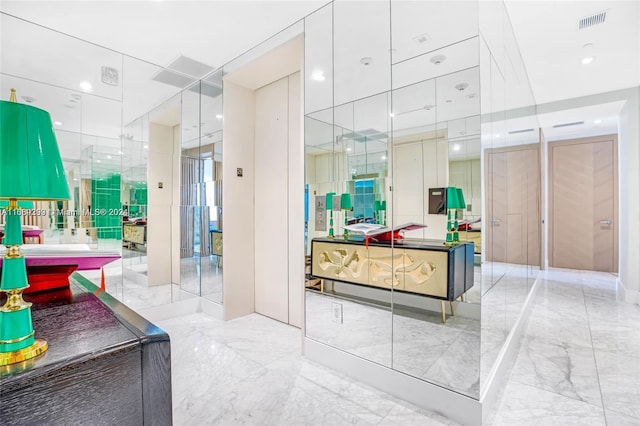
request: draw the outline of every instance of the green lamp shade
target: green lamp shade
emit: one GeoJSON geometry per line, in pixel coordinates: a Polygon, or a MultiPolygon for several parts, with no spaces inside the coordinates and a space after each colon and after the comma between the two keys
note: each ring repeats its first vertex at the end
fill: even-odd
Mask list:
{"type": "Polygon", "coordinates": [[[386,200],[382,200],[384,201],[381,201],[380,209],[384,211],[384,209],[385,211],[387,207],[386,204],[386,200]]]}
{"type": "Polygon", "coordinates": [[[70,199],[70,194],[62,162],[49,113],[33,106],[7,101],[0,101],[0,198],[5,199],[38,200],[49,200],[70,199]]]}
{"type": "Polygon", "coordinates": [[[459,209],[458,193],[455,187],[447,187],[446,201],[447,205],[447,209],[459,209]]]}
{"type": "Polygon", "coordinates": [[[466,203],[464,197],[463,192],[461,188],[456,188],[458,201],[458,209],[466,209],[466,203]]]}
{"type": "Polygon", "coordinates": [[[328,210],[332,210],[333,208],[333,198],[335,194],[336,193],[331,192],[326,194],[326,209],[328,210]]]}
{"type": "Polygon", "coordinates": [[[340,208],[343,210],[351,210],[352,206],[351,197],[349,193],[343,193],[342,195],[341,193],[340,204],[340,208]]]}
{"type": "Polygon", "coordinates": [[[381,201],[377,200],[373,202],[375,203],[374,204],[373,209],[375,211],[380,211],[381,209],[381,201]]]}

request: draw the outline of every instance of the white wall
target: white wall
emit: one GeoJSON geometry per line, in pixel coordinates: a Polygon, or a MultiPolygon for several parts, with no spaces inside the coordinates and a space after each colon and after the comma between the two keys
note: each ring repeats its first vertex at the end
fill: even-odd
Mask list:
{"type": "Polygon", "coordinates": [[[465,218],[480,217],[482,200],[481,191],[481,179],[482,181],[480,158],[475,159],[452,161],[449,162],[449,185],[452,186],[462,188],[466,204],[471,204],[472,210],[464,212],[465,218]]]}
{"type": "Polygon", "coordinates": [[[638,218],[640,214],[640,147],[640,87],[629,91],[628,100],[620,115],[619,132],[618,160],[619,174],[619,234],[619,278],[620,298],[632,303],[640,304],[640,252],[640,222],[638,218]]]}
{"type": "Polygon", "coordinates": [[[257,312],[288,324],[288,262],[289,242],[288,233],[288,76],[257,90],[255,94],[255,221],[255,307],[257,312]]]}
{"type": "Polygon", "coordinates": [[[255,124],[255,308],[257,312],[290,324],[300,327],[302,322],[302,291],[304,283],[303,230],[303,198],[304,192],[301,126],[301,97],[300,74],[296,73],[256,90],[255,124]]]}
{"type": "Polygon", "coordinates": [[[254,158],[254,124],[255,98],[254,91],[225,80],[224,84],[223,127],[223,149],[224,157],[223,178],[224,185],[223,200],[225,214],[224,219],[223,255],[224,285],[223,297],[224,319],[228,320],[254,312],[254,207],[254,183],[255,179],[254,158]],[[237,177],[236,168],[243,168],[243,177],[237,177]]]}
{"type": "Polygon", "coordinates": [[[174,144],[174,128],[154,123],[149,123],[149,132],[147,182],[148,191],[147,226],[147,251],[148,273],[148,286],[171,284],[172,279],[172,237],[171,208],[173,200],[174,184],[174,178],[173,167],[175,146],[174,144]],[[159,181],[163,183],[163,189],[158,188],[159,181]]]}
{"type": "Polygon", "coordinates": [[[405,236],[423,238],[444,239],[446,235],[447,216],[428,214],[428,194],[429,188],[448,187],[448,169],[448,144],[445,140],[410,143],[394,146],[393,162],[393,195],[394,199],[392,212],[394,226],[410,222],[422,223],[428,226],[424,229],[408,232],[405,236]]]}
{"type": "Polygon", "coordinates": [[[302,327],[303,321],[304,291],[304,160],[303,105],[303,91],[301,73],[299,72],[289,77],[289,132],[288,163],[289,167],[288,198],[288,217],[289,253],[289,323],[298,327],[302,327]]]}

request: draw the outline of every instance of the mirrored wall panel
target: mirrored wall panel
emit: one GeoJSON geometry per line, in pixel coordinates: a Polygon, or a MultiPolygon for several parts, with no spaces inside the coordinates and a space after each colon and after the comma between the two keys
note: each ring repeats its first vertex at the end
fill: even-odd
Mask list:
{"type": "Polygon", "coordinates": [[[487,376],[523,306],[539,265],[539,192],[538,129],[527,79],[503,7],[499,13],[501,25],[488,25],[486,8],[476,1],[334,2],[305,18],[305,116],[306,218],[306,337],[479,400],[487,376]]]}
{"type": "Polygon", "coordinates": [[[180,184],[180,221],[179,225],[180,241],[180,287],[182,291],[205,297],[217,303],[222,303],[222,242],[223,230],[222,195],[222,70],[218,70],[181,93],[181,103],[180,184]]]}

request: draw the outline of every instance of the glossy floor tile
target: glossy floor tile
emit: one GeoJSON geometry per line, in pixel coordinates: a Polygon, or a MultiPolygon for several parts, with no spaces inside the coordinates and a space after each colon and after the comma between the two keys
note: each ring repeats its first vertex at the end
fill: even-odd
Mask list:
{"type": "Polygon", "coordinates": [[[640,306],[616,301],[616,277],[610,274],[583,271],[552,270],[541,273],[540,290],[536,298],[526,333],[508,383],[498,406],[487,424],[504,425],[640,425],[640,324],[640,306]]]}
{"type": "Polygon", "coordinates": [[[398,425],[453,425],[457,424],[437,414],[426,411],[372,388],[347,379],[335,372],[314,363],[301,356],[301,343],[300,330],[256,314],[225,322],[217,320],[203,314],[192,315],[156,322],[171,335],[174,414],[174,425],[203,425],[207,424],[230,425],[240,424],[259,425],[373,425],[377,424],[398,425]]]}

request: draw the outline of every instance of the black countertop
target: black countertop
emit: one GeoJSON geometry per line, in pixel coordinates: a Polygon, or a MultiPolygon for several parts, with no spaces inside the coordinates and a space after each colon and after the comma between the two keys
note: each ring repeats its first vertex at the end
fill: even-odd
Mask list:
{"type": "Polygon", "coordinates": [[[169,337],[166,332],[149,322],[75,272],[70,279],[70,288],[24,295],[25,300],[32,302],[32,315],[36,338],[46,339],[49,347],[45,353],[26,365],[0,369],[0,424],[27,424],[36,420],[41,424],[80,424],[87,421],[91,424],[171,424],[171,378],[169,337]]]}

